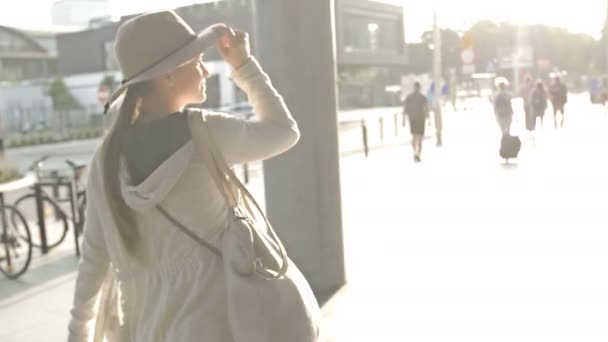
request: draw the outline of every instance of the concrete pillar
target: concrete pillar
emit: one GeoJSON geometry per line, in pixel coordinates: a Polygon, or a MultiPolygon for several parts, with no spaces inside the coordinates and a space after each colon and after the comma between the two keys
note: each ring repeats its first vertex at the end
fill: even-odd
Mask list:
{"type": "Polygon", "coordinates": [[[302,135],[301,140],[295,148],[287,153],[264,163],[265,186],[269,218],[286,246],[290,256],[298,265],[311,284],[318,298],[323,301],[345,283],[340,190],[337,112],[335,39],[334,28],[334,0],[263,0],[256,2],[256,26],[258,50],[257,55],[262,65],[285,100],[292,113],[298,122],[302,135]]]}

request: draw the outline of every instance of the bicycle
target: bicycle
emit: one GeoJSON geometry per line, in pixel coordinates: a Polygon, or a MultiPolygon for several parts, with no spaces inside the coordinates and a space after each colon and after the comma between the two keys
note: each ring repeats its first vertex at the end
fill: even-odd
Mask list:
{"type": "MultiPolygon", "coordinates": [[[[50,175],[42,173],[42,168],[48,156],[45,156],[35,161],[29,169],[38,176],[38,184],[31,188],[32,192],[26,194],[15,200],[14,207],[34,219],[28,221],[30,225],[44,225],[44,230],[46,234],[46,248],[51,249],[56,247],[66,239],[71,221],[74,228],[76,249],[77,254],[79,255],[78,237],[82,230],[84,222],[84,213],[86,205],[86,191],[80,184],[86,165],[78,164],[70,160],[66,160],[66,164],[72,169],[72,176],[59,176],[54,170],[50,175]],[[64,197],[60,196],[59,191],[60,186],[68,187],[68,195],[64,197]],[[49,194],[43,187],[53,187],[53,193],[49,194]],[[65,203],[69,203],[68,209],[61,206],[65,203]],[[75,196],[77,202],[72,202],[75,196]]],[[[41,237],[31,238],[31,245],[38,248],[45,248],[41,237]]]]}
{"type": "Polygon", "coordinates": [[[71,168],[73,175],[76,188],[76,196],[79,219],[79,225],[78,227],[79,233],[82,233],[82,229],[83,227],[85,214],[86,204],[86,186],[82,182],[85,172],[87,165],[85,164],[79,164],[68,159],[64,162],[71,168]]]}
{"type": "MultiPolygon", "coordinates": [[[[24,273],[28,268],[31,262],[32,254],[31,233],[27,221],[22,213],[13,206],[5,205],[4,193],[0,193],[0,223],[2,226],[0,233],[0,272],[9,278],[15,279],[24,273]]],[[[24,179],[26,183],[29,180],[24,179]]],[[[31,182],[35,181],[31,178],[31,182]]]]}

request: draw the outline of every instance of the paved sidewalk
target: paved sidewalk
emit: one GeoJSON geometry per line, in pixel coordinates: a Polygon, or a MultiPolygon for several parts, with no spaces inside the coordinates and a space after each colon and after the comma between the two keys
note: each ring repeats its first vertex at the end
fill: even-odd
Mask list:
{"type": "Polygon", "coordinates": [[[508,166],[498,158],[498,130],[492,116],[477,112],[461,113],[460,120],[450,120],[443,149],[425,148],[422,164],[412,165],[407,147],[397,147],[375,152],[364,165],[355,158],[343,160],[342,167],[346,170],[359,169],[358,173],[342,172],[346,255],[349,283],[325,307],[326,320],[323,341],[462,341],[471,342],[608,341],[608,248],[608,221],[604,199],[608,190],[608,161],[605,157],[608,144],[608,118],[599,108],[573,102],[569,110],[565,129],[555,130],[548,125],[532,139],[522,134],[523,145],[521,157],[508,166]]]}
{"type": "MultiPolygon", "coordinates": [[[[69,318],[69,311],[76,273],[77,260],[73,252],[73,247],[68,250],[55,250],[48,256],[36,258],[26,274],[17,280],[0,279],[0,332],[0,341],[6,342],[65,341],[67,337],[67,326],[69,318]]],[[[65,246],[74,246],[69,242],[65,242],[65,246]]]]}

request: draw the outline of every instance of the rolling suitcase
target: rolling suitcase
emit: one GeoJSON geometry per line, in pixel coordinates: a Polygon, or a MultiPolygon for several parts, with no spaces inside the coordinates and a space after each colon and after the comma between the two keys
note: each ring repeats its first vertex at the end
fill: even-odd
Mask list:
{"type": "Polygon", "coordinates": [[[499,153],[501,158],[504,158],[508,163],[508,160],[517,157],[521,147],[521,142],[519,138],[520,137],[508,135],[503,135],[501,140],[500,149],[499,153]]]}

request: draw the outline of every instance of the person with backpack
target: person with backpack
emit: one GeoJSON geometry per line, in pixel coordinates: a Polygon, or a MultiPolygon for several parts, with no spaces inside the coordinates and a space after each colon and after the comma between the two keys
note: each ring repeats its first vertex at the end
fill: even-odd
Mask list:
{"type": "Polygon", "coordinates": [[[494,100],[494,110],[497,121],[501,131],[503,135],[510,135],[510,127],[512,122],[513,110],[511,102],[511,95],[507,91],[507,80],[501,80],[498,86],[499,91],[494,100]]]}
{"type": "Polygon", "coordinates": [[[559,77],[555,77],[553,84],[549,88],[549,92],[554,114],[554,124],[557,129],[557,113],[561,111],[561,120],[560,127],[563,127],[564,121],[565,109],[565,105],[567,102],[567,87],[561,81],[559,77]]]}
{"type": "MultiPolygon", "coordinates": [[[[141,342],[245,341],[235,337],[236,333],[251,335],[250,341],[261,341],[262,337],[282,332],[283,325],[272,331],[262,326],[247,331],[242,316],[252,317],[255,309],[265,319],[278,310],[247,307],[252,301],[275,300],[269,291],[259,291],[261,299],[243,295],[257,286],[250,285],[236,301],[233,289],[243,289],[245,283],[230,282],[232,269],[225,266],[223,259],[230,257],[226,235],[234,229],[233,222],[247,219],[249,213],[240,213],[235,208],[236,200],[227,170],[232,165],[268,159],[287,151],[296,144],[300,136],[299,129],[284,100],[250,51],[248,34],[223,24],[216,24],[197,33],[174,11],[160,11],[139,15],[122,24],[116,34],[114,48],[123,76],[122,86],[114,92],[106,106],[108,112],[116,104],[117,114],[112,127],[94,156],[88,177],[86,219],[83,231],[82,254],[75,285],[68,342],[102,341],[103,335],[117,337],[109,340],[141,342]],[[257,117],[246,120],[223,113],[189,110],[188,105],[205,103],[209,73],[204,52],[215,46],[218,54],[232,71],[232,79],[247,95],[257,117]],[[234,307],[242,304],[244,312],[237,312],[234,307]]],[[[261,257],[239,268],[241,280],[252,276],[259,285],[271,280],[259,273],[267,263],[261,257]]],[[[245,259],[260,256],[257,246],[255,251],[244,242],[242,254],[245,259]]],[[[284,266],[295,270],[280,247],[284,266]]],[[[288,307],[280,307],[286,317],[294,312],[288,307]]],[[[253,230],[243,230],[238,233],[252,234],[253,230]]],[[[300,290],[290,287],[291,295],[300,290]]],[[[291,333],[301,341],[301,334],[291,333]]],[[[303,326],[299,320],[293,326],[303,326]]]]}
{"type": "Polygon", "coordinates": [[[539,80],[530,95],[530,101],[532,113],[532,117],[531,125],[532,123],[531,130],[533,131],[535,130],[537,118],[540,118],[541,129],[543,126],[543,120],[544,114],[547,108],[547,91],[546,91],[543,83],[539,80]]]}

